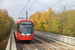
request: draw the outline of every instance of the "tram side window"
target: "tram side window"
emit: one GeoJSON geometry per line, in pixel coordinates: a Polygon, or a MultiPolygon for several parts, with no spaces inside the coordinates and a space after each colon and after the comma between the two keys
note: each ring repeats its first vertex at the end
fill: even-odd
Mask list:
{"type": "Polygon", "coordinates": [[[34,28],[34,23],[32,25],[34,28]]]}
{"type": "Polygon", "coordinates": [[[34,30],[34,28],[33,30],[34,26],[34,22],[32,25],[32,34],[34,30]]]}
{"type": "Polygon", "coordinates": [[[20,32],[20,26],[21,25],[17,24],[17,31],[20,32]]]}

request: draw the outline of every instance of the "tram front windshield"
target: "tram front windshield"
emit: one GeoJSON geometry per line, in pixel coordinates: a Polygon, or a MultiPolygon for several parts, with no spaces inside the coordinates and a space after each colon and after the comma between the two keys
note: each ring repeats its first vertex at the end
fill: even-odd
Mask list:
{"type": "Polygon", "coordinates": [[[26,33],[31,34],[32,32],[32,25],[30,24],[31,25],[22,24],[21,23],[20,28],[21,33],[25,34],[26,33]]]}

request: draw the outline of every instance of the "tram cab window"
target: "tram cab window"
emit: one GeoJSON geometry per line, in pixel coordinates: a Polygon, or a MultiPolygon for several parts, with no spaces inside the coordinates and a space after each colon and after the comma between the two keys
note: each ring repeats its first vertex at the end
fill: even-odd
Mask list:
{"type": "Polygon", "coordinates": [[[20,25],[20,28],[21,32],[26,33],[32,33],[32,25],[20,25]]]}

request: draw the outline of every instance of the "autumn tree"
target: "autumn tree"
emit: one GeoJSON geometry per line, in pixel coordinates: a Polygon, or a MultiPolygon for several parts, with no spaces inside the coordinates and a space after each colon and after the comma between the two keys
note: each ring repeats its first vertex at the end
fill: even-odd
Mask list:
{"type": "Polygon", "coordinates": [[[14,21],[12,17],[9,17],[7,10],[0,10],[0,41],[2,41],[9,33],[13,25],[14,21]]]}
{"type": "Polygon", "coordinates": [[[36,12],[35,14],[31,15],[29,19],[33,20],[34,24],[34,29],[36,30],[50,32],[60,34],[70,36],[74,36],[75,38],[75,10],[65,10],[65,9],[64,7],[64,11],[60,12],[60,11],[57,12],[53,10],[50,8],[49,7],[48,11],[40,12],[36,12]]]}

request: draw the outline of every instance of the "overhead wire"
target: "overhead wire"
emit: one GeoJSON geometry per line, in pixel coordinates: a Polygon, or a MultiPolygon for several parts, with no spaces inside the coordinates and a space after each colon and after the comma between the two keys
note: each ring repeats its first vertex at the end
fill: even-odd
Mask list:
{"type": "Polygon", "coordinates": [[[22,15],[21,13],[26,7],[30,1],[31,0],[28,0],[28,1],[24,7],[21,11],[18,16],[21,14],[22,15]]]}
{"type": "MultiPolygon", "coordinates": [[[[54,4],[50,6],[51,7],[61,2],[63,0],[61,0],[59,1],[54,4]]],[[[49,8],[50,7],[47,8],[43,10],[40,11],[44,11],[49,8]]]]}
{"type": "MultiPolygon", "coordinates": [[[[28,2],[27,3],[19,14],[20,15],[21,14],[22,16],[21,12],[25,9],[28,4],[30,0],[28,0],[28,2]]],[[[34,4],[35,4],[37,0],[35,0],[35,1],[27,11],[29,11],[34,4]]],[[[61,0],[56,3],[50,6],[51,7],[57,4],[63,0],[61,0]]],[[[45,10],[44,8],[43,12],[45,10]]],[[[48,8],[49,8],[49,7],[48,6],[48,8]]],[[[46,9],[47,9],[47,8],[46,7],[46,9]]],[[[42,11],[42,10],[41,9],[41,11],[42,11]]],[[[24,15],[23,14],[23,16],[24,16],[24,15]]]]}
{"type": "Polygon", "coordinates": [[[29,11],[34,4],[35,4],[37,0],[35,0],[35,1],[27,11],[29,11]]]}
{"type": "Polygon", "coordinates": [[[66,7],[69,8],[74,7],[75,5],[71,5],[73,6],[66,7]]]}
{"type": "MultiPolygon", "coordinates": [[[[35,4],[37,0],[35,0],[35,1],[27,11],[29,11],[34,4],[35,4]]],[[[22,15],[22,14],[21,13],[21,15],[22,15]]],[[[23,16],[24,16],[24,15],[23,14],[23,16]]]]}
{"type": "Polygon", "coordinates": [[[31,6],[26,12],[26,20],[28,16],[28,12],[31,8],[36,2],[38,0],[35,0],[35,1],[31,6]]]}

